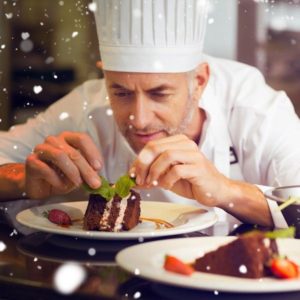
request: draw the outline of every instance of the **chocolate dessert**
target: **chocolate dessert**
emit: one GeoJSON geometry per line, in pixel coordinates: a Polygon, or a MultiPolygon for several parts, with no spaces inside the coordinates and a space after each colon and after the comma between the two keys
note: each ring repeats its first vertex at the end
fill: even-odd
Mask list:
{"type": "Polygon", "coordinates": [[[218,248],[217,250],[209,252],[195,261],[194,266],[195,270],[203,272],[223,275],[234,276],[244,278],[260,278],[269,275],[268,263],[274,256],[278,255],[278,251],[276,241],[273,239],[268,238],[261,232],[257,232],[253,233],[249,233],[241,236],[232,242],[218,248]]]}
{"type": "Polygon", "coordinates": [[[94,230],[112,232],[127,231],[131,229],[136,226],[139,222],[140,214],[140,197],[139,193],[135,192],[134,190],[130,190],[130,194],[123,198],[116,194],[112,199],[108,200],[99,194],[90,194],[89,199],[88,205],[85,213],[84,220],[84,230],[94,230]]]}

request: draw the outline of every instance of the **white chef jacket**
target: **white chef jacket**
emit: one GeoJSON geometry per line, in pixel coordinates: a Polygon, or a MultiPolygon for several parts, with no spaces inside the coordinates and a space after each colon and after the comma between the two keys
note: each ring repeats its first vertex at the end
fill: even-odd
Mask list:
{"type": "MultiPolygon", "coordinates": [[[[266,84],[262,75],[257,69],[237,62],[206,56],[206,61],[209,63],[211,74],[208,84],[199,102],[199,106],[205,111],[207,117],[204,125],[199,144],[199,149],[216,167],[223,174],[233,179],[242,180],[250,183],[267,186],[274,186],[300,184],[300,123],[292,105],[285,92],[274,90],[266,84]]],[[[42,143],[47,135],[57,135],[63,131],[75,131],[86,132],[91,136],[103,155],[105,165],[101,173],[112,182],[128,171],[129,167],[136,156],[124,138],[120,133],[113,118],[109,103],[103,79],[87,81],[51,106],[43,113],[23,125],[14,126],[10,131],[0,133],[0,164],[15,162],[23,162],[28,155],[37,144],[42,143]]],[[[154,201],[163,201],[199,205],[196,201],[179,196],[171,192],[157,188],[141,191],[143,199],[154,201]]],[[[215,208],[219,218],[222,230],[226,233],[238,221],[221,210],[215,208]]],[[[275,225],[279,227],[287,226],[274,201],[268,201],[275,225]]],[[[16,206],[11,201],[10,208],[16,206]]]]}

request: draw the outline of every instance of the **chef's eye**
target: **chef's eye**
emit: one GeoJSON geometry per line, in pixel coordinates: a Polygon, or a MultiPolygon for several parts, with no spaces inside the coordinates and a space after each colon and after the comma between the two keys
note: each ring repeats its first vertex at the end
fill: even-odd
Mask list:
{"type": "Polygon", "coordinates": [[[133,94],[131,92],[127,92],[123,91],[125,92],[121,91],[123,92],[115,92],[114,95],[121,98],[129,97],[133,94]]]}

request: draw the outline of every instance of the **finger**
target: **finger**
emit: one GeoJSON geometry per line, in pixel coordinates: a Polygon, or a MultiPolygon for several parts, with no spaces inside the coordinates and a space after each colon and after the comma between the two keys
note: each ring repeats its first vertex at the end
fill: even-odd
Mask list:
{"type": "Polygon", "coordinates": [[[195,151],[199,151],[198,146],[191,140],[186,138],[179,141],[181,142],[176,141],[167,143],[158,143],[158,141],[154,141],[147,144],[143,150],[142,150],[137,159],[133,164],[136,174],[136,180],[138,184],[145,184],[146,179],[148,175],[149,169],[152,163],[156,160],[159,155],[168,150],[195,151]]]}
{"type": "Polygon", "coordinates": [[[103,164],[103,160],[101,155],[100,152],[96,146],[94,142],[89,135],[83,133],[71,132],[67,132],[62,134],[62,136],[67,143],[80,151],[89,164],[96,170],[100,170],[102,168],[103,164]]]}
{"type": "Polygon", "coordinates": [[[167,173],[170,168],[176,165],[185,164],[201,164],[202,154],[197,151],[191,151],[171,150],[166,150],[151,164],[148,175],[146,179],[146,185],[157,185],[158,180],[163,174],[167,173]]]}
{"type": "Polygon", "coordinates": [[[27,158],[26,163],[26,191],[29,197],[34,199],[39,198],[43,198],[51,195],[52,188],[58,189],[62,191],[67,192],[65,181],[60,175],[47,164],[37,158],[37,157],[34,153],[27,158]]]}
{"type": "Polygon", "coordinates": [[[64,139],[60,139],[56,137],[48,137],[46,140],[47,143],[51,143],[51,144],[65,152],[69,157],[71,161],[75,164],[76,168],[79,170],[80,176],[83,180],[85,182],[91,187],[93,188],[97,188],[101,185],[101,181],[97,172],[94,170],[83,156],[80,151],[77,150],[72,147],[67,143],[66,143],[64,139]]]}
{"type": "MultiPolygon", "coordinates": [[[[196,177],[197,177],[199,171],[199,167],[195,165],[186,165],[182,164],[180,165],[176,165],[171,168],[167,173],[160,178],[159,182],[159,186],[161,186],[167,189],[172,189],[176,183],[177,182],[182,179],[191,180],[196,177]]],[[[193,182],[190,183],[193,184],[193,182]]]]}
{"type": "Polygon", "coordinates": [[[39,159],[47,163],[51,163],[55,165],[67,178],[77,186],[81,185],[82,181],[79,170],[63,149],[59,149],[51,145],[45,144],[40,144],[42,145],[38,145],[34,150],[35,155],[36,154],[39,159]]]}

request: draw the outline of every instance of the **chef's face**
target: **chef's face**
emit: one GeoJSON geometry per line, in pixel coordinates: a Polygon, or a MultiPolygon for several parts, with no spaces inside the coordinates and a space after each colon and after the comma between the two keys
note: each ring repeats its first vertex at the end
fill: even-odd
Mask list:
{"type": "Polygon", "coordinates": [[[195,114],[198,108],[199,93],[196,92],[200,89],[194,87],[195,79],[194,72],[184,73],[163,73],[159,74],[149,73],[130,73],[126,72],[104,71],[106,84],[111,106],[115,120],[120,130],[136,153],[140,152],[145,145],[149,141],[181,133],[186,133],[191,125],[195,114]]]}

